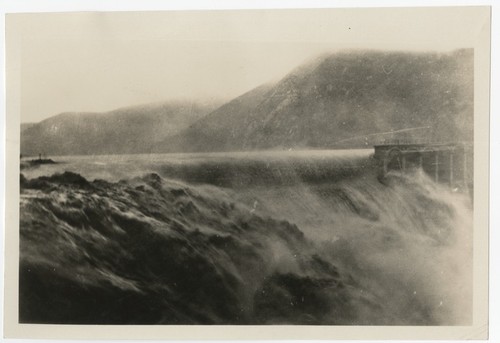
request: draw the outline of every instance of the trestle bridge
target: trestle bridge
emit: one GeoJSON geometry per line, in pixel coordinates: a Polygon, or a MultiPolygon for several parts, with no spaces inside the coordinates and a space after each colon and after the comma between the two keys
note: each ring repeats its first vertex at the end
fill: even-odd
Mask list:
{"type": "Polygon", "coordinates": [[[457,187],[471,189],[473,178],[473,145],[464,143],[458,144],[427,144],[395,143],[393,144],[383,144],[374,146],[375,151],[374,158],[379,162],[379,175],[383,178],[392,171],[398,171],[403,172],[414,169],[420,168],[426,173],[436,182],[449,184],[453,188],[457,187]]]}

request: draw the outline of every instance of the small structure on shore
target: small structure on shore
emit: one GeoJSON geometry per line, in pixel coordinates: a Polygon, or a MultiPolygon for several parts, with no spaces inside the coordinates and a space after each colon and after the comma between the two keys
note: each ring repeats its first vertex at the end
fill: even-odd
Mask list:
{"type": "Polygon", "coordinates": [[[48,158],[47,157],[44,153],[44,158],[42,158],[42,153],[39,153],[39,158],[37,159],[33,159],[29,162],[33,165],[46,164],[55,164],[55,163],[52,159],[48,158]]]}
{"type": "Polygon", "coordinates": [[[44,158],[42,158],[42,154],[40,153],[38,157],[38,159],[24,160],[23,162],[23,154],[20,154],[21,163],[20,166],[20,170],[32,167],[35,167],[44,164],[55,164],[57,163],[53,160],[44,156],[44,158]]]}

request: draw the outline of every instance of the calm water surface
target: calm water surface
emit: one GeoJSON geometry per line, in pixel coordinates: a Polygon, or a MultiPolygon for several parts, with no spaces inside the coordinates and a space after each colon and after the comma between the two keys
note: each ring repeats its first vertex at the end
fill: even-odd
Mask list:
{"type": "Polygon", "coordinates": [[[103,179],[111,181],[135,177],[154,172],[166,177],[192,182],[211,183],[222,186],[237,183],[258,183],[264,180],[292,180],[298,177],[303,181],[326,177],[330,177],[332,173],[338,174],[340,170],[345,174],[349,174],[367,164],[373,149],[360,149],[358,150],[314,150],[292,151],[267,151],[249,152],[150,154],[84,156],[56,156],[51,158],[58,163],[38,166],[20,171],[27,177],[32,178],[67,171],[78,173],[90,180],[97,179],[103,179]]]}

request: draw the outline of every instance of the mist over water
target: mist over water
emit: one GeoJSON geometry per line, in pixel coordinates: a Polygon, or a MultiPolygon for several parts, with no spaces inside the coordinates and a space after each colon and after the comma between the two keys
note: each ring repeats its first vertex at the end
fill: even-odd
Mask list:
{"type": "Polygon", "coordinates": [[[445,186],[437,185],[419,170],[415,174],[392,175],[388,185],[380,184],[373,174],[329,185],[302,185],[285,189],[256,191],[253,195],[256,206],[264,213],[293,222],[314,242],[319,255],[338,267],[341,275],[348,275],[354,280],[360,294],[369,294],[369,299],[382,306],[376,310],[360,307],[361,322],[384,324],[443,324],[470,323],[471,318],[472,238],[472,211],[469,197],[454,193],[445,186]]]}
{"type": "Polygon", "coordinates": [[[377,170],[368,150],[352,151],[275,152],[234,154],[194,154],[99,157],[68,157],[64,163],[22,171],[21,214],[20,317],[22,322],[84,323],[232,324],[463,325],[472,322],[472,203],[469,196],[434,182],[420,170],[389,175],[383,185],[377,178],[377,170]],[[67,170],[75,173],[50,176],[67,170]]]}

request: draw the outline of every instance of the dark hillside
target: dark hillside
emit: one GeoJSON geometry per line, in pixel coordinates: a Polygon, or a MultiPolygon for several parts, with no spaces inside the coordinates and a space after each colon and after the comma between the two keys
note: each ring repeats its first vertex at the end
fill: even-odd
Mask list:
{"type": "Polygon", "coordinates": [[[464,49],[448,53],[414,53],[363,51],[345,52],[324,56],[293,71],[276,84],[259,87],[226,104],[176,136],[168,138],[157,148],[161,151],[213,151],[288,148],[333,148],[369,146],[385,139],[425,139],[436,142],[472,141],[473,135],[472,127],[473,113],[473,50],[464,49]],[[424,126],[430,129],[407,131],[403,133],[378,135],[374,133],[395,131],[424,126]]]}
{"type": "Polygon", "coordinates": [[[38,155],[38,153],[45,153],[49,155],[79,155],[137,153],[150,153],[153,147],[170,135],[174,135],[217,107],[215,104],[200,104],[189,102],[171,102],[166,103],[130,107],[103,113],[63,113],[47,119],[22,131],[21,138],[21,152],[25,155],[38,155]]]}

